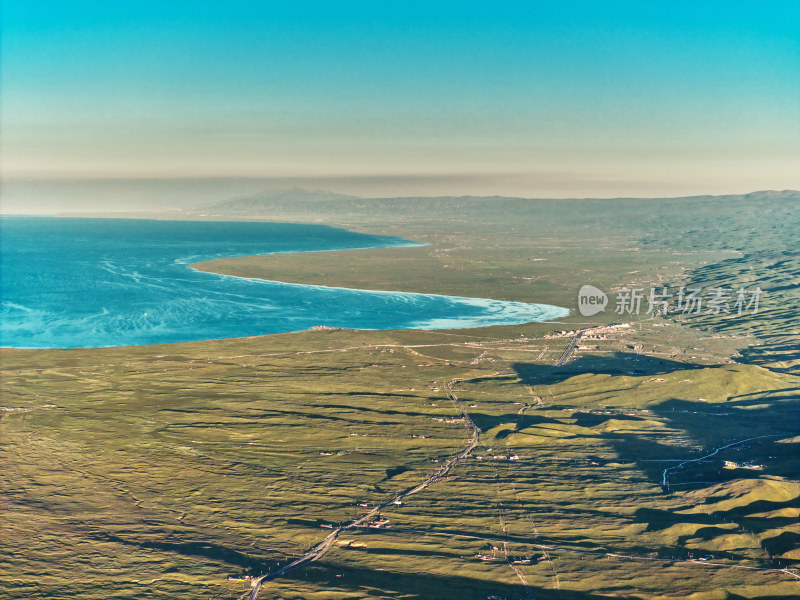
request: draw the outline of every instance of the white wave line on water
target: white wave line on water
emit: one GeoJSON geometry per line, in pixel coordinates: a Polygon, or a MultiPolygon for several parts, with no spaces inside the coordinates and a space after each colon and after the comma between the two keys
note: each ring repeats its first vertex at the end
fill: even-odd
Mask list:
{"type": "MultiPolygon", "coordinates": [[[[35,341],[38,347],[93,347],[219,339],[306,329],[318,310],[320,321],[331,320],[341,327],[359,329],[452,329],[517,324],[569,315],[569,310],[554,306],[478,298],[386,290],[368,290],[344,287],[291,283],[233,276],[202,271],[181,262],[188,259],[209,260],[215,258],[253,255],[246,250],[242,252],[223,252],[204,259],[202,253],[186,254],[172,261],[167,257],[154,261],[126,254],[101,256],[97,269],[114,277],[117,281],[103,277],[81,288],[70,281],[67,287],[97,298],[85,308],[97,307],[99,302],[123,300],[112,312],[107,309],[70,316],[60,305],[44,312],[19,303],[7,302],[2,306],[13,323],[0,326],[0,334],[17,340],[13,347],[35,341]],[[275,296],[242,286],[246,283],[286,289],[275,296]],[[292,324],[268,330],[262,325],[274,321],[276,316],[292,324]],[[105,297],[100,292],[110,287],[121,290],[105,297]],[[306,313],[290,314],[292,306],[302,308],[306,313]],[[296,293],[295,290],[322,292],[322,295],[296,293]],[[243,326],[244,320],[257,326],[252,331],[243,326]],[[168,331],[175,339],[164,339],[168,331]],[[230,314],[230,325],[224,324],[230,314]]],[[[280,254],[424,246],[428,244],[387,237],[378,245],[317,250],[292,249],[265,253],[280,254]]]]}

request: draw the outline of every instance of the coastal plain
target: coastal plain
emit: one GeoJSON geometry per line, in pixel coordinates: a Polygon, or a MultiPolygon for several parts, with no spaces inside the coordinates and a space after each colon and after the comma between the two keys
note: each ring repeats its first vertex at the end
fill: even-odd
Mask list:
{"type": "Polygon", "coordinates": [[[364,525],[343,530],[322,557],[261,586],[259,598],[664,599],[792,598],[800,595],[800,377],[798,193],[719,198],[557,201],[487,198],[342,200],[283,204],[266,198],[218,206],[187,217],[317,222],[427,243],[420,247],[231,258],[195,265],[200,270],[297,283],[489,298],[569,307],[573,314],[559,322],[445,331],[365,331],[324,328],[288,334],[179,344],[84,350],[2,350],[2,409],[0,413],[1,595],[8,598],[241,598],[250,592],[250,578],[276,571],[376,505],[391,504],[364,525]],[[589,319],[576,313],[577,290],[588,283],[610,293],[622,287],[696,285],[764,290],[758,314],[618,314],[613,306],[589,319]],[[472,422],[479,431],[478,444],[438,481],[392,505],[390,499],[424,481],[470,444],[472,422]]]}

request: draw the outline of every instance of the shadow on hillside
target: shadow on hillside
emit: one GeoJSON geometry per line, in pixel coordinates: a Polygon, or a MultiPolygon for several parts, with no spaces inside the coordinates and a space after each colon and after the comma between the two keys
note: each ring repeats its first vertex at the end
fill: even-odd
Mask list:
{"type": "MultiPolygon", "coordinates": [[[[340,565],[330,566],[318,562],[287,575],[286,579],[313,584],[326,591],[330,597],[339,596],[361,595],[365,590],[382,597],[401,597],[411,600],[441,600],[447,598],[457,598],[461,600],[485,600],[492,597],[510,600],[526,597],[526,590],[519,584],[514,585],[465,576],[432,574],[426,571],[424,561],[415,566],[409,564],[409,572],[400,572],[385,570],[377,571],[340,565]]],[[[538,600],[605,600],[620,596],[561,589],[529,586],[532,596],[538,600]]],[[[640,595],[626,595],[627,600],[642,600],[640,595]]],[[[424,556],[415,558],[422,561],[424,556]]]]}
{"type": "MultiPolygon", "coordinates": [[[[738,532],[771,532],[762,541],[764,550],[773,558],[800,548],[800,533],[782,530],[797,521],[793,512],[782,514],[776,511],[798,508],[800,497],[786,500],[786,496],[771,497],[774,493],[755,481],[767,477],[776,482],[796,480],[800,467],[800,443],[779,443],[800,434],[800,391],[794,386],[777,390],[734,395],[724,402],[693,401],[671,398],[647,407],[653,416],[646,418],[663,423],[663,430],[603,430],[602,425],[611,419],[633,421],[641,417],[611,410],[610,414],[572,413],[570,422],[592,429],[623,462],[633,462],[652,484],[661,485],[665,469],[684,463],[683,467],[670,469],[664,493],[680,493],[735,481],[753,480],[753,490],[764,490],[742,504],[707,514],[675,513],[646,509],[637,510],[635,520],[646,524],[649,531],[660,531],[679,523],[695,524],[698,528],[678,540],[678,545],[703,542],[738,532]]],[[[609,357],[582,357],[562,367],[519,363],[513,366],[523,384],[535,385],[555,384],[581,374],[656,376],[705,366],[625,353],[618,353],[609,357]]],[[[506,436],[530,425],[543,424],[565,420],[530,411],[530,421],[518,421],[516,429],[505,429],[499,434],[506,436]]],[[[777,557],[774,564],[784,567],[798,562],[777,557]]],[[[708,501],[711,505],[724,499],[720,489],[708,501]]],[[[550,405],[548,409],[569,411],[574,405],[550,405]]],[[[494,419],[513,422],[513,414],[494,419]]],[[[615,387],[613,380],[606,387],[615,387]]]]}
{"type": "Polygon", "coordinates": [[[800,435],[800,408],[794,399],[783,397],[779,399],[762,398],[745,401],[718,403],[702,403],[671,399],[649,408],[669,429],[678,432],[680,437],[694,441],[692,448],[663,442],[657,438],[629,433],[606,432],[602,435],[621,458],[634,461],[639,469],[655,483],[661,484],[663,471],[666,467],[712,454],[717,449],[740,440],[755,439],[727,448],[704,460],[686,464],[683,468],[672,471],[668,477],[673,489],[694,489],[715,483],[744,478],[757,478],[767,475],[795,478],[800,463],[795,444],[778,444],[778,440],[800,435]],[[726,461],[747,467],[725,469],[726,461]]]}
{"type": "Polygon", "coordinates": [[[740,350],[741,357],[737,361],[743,363],[764,366],[775,372],[800,375],[800,365],[796,364],[800,359],[800,346],[794,345],[788,345],[784,342],[777,343],[768,343],[756,344],[740,350]],[[787,366],[780,367],[774,364],[776,362],[786,362],[787,366]]]}
{"type": "Polygon", "coordinates": [[[763,539],[762,544],[764,548],[771,556],[778,555],[800,548],[800,534],[790,531],[785,531],[780,534],[775,536],[763,539]]]}
{"type": "Polygon", "coordinates": [[[515,423],[514,428],[504,429],[500,431],[495,435],[496,439],[503,439],[512,433],[516,433],[529,426],[549,424],[560,424],[561,422],[557,419],[545,416],[534,414],[521,415],[511,412],[500,415],[495,415],[476,412],[477,413],[470,412],[470,417],[476,425],[483,432],[487,431],[499,425],[515,423]]]}
{"type": "Polygon", "coordinates": [[[660,375],[678,371],[703,368],[707,366],[664,359],[634,353],[616,352],[610,355],[599,356],[593,355],[582,356],[560,367],[549,365],[533,363],[515,363],[512,367],[523,384],[528,385],[549,385],[562,382],[574,376],[585,374],[593,374],[619,376],[647,376],[660,375]]]}
{"type": "MultiPolygon", "coordinates": [[[[727,482],[752,480],[754,493],[761,489],[757,481],[768,477],[779,486],[781,481],[794,480],[800,467],[800,454],[795,443],[777,443],[782,439],[792,438],[800,434],[800,410],[796,398],[784,397],[771,399],[767,398],[720,403],[701,403],[672,399],[651,408],[670,429],[679,431],[703,447],[699,450],[661,443],[630,434],[607,434],[606,438],[620,456],[633,459],[641,471],[653,482],[661,484],[664,469],[684,461],[703,457],[732,442],[756,438],[730,447],[701,461],[690,463],[669,473],[669,486],[664,493],[701,489],[727,482]],[[672,459],[677,462],[654,462],[672,459]]],[[[775,500],[768,497],[750,500],[723,510],[711,510],[702,514],[641,509],[636,512],[636,521],[648,523],[647,530],[654,531],[665,529],[677,523],[704,525],[690,534],[679,536],[677,545],[692,545],[730,534],[749,532],[760,536],[762,532],[773,531],[793,525],[798,521],[792,509],[784,515],[779,512],[800,507],[800,496],[785,500],[779,496],[775,500]]],[[[775,557],[800,548],[800,534],[784,531],[761,540],[762,546],[778,567],[796,566],[798,561],[775,557]]],[[[705,504],[711,507],[722,500],[735,501],[741,492],[720,495],[722,488],[712,497],[707,497],[705,504]]],[[[713,556],[735,558],[716,550],[713,556]]]]}
{"type": "Polygon", "coordinates": [[[263,555],[259,556],[254,554],[242,552],[226,546],[204,541],[192,541],[176,539],[172,537],[146,540],[125,537],[103,532],[90,533],[90,537],[106,542],[113,542],[142,549],[155,550],[208,560],[229,565],[234,572],[249,573],[255,573],[267,571],[275,564],[270,560],[263,555]]]}

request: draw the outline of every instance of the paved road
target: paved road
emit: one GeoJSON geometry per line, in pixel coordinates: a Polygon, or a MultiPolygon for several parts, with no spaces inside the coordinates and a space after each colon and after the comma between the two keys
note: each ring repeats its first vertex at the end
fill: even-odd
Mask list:
{"type": "Polygon", "coordinates": [[[555,366],[558,367],[562,366],[566,363],[570,356],[577,346],[577,344],[583,332],[582,330],[578,330],[575,334],[557,362],[555,366]]]}

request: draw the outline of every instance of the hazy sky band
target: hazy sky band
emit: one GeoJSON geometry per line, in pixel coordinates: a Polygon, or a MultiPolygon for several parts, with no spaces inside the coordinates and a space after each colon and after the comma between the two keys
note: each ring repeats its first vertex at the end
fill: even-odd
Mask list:
{"type": "Polygon", "coordinates": [[[5,177],[183,177],[202,176],[313,177],[346,175],[531,174],[555,172],[624,181],[739,183],[745,187],[800,187],[800,2],[434,2],[179,2],[62,2],[4,0],[2,24],[2,164],[5,177]]]}

